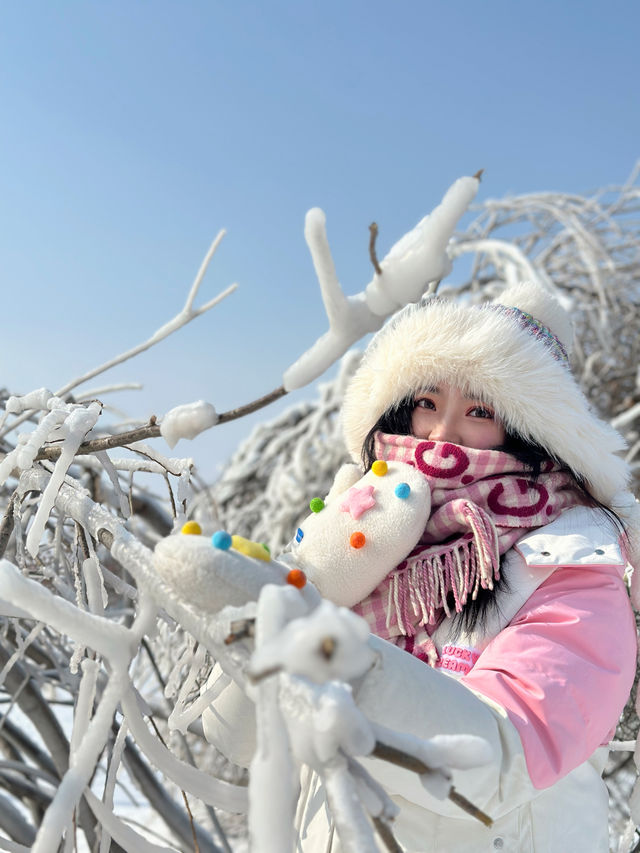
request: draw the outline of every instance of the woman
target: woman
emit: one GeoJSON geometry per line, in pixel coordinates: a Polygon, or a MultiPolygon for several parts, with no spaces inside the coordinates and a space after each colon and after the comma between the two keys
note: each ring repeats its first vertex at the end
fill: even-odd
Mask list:
{"type": "MultiPolygon", "coordinates": [[[[487,766],[454,774],[455,787],[495,819],[489,830],[449,803],[429,796],[415,775],[374,760],[367,767],[401,808],[394,832],[406,851],[429,851],[607,851],[607,792],[601,777],[607,745],[631,688],[636,662],[635,623],[622,576],[628,561],[638,559],[640,530],[635,503],[626,491],[629,473],[618,453],[625,445],[620,436],[592,413],[567,364],[572,324],[559,302],[544,289],[526,285],[504,292],[499,303],[473,306],[433,299],[401,311],[373,340],[345,395],[343,418],[346,443],[353,458],[369,468],[375,460],[407,462],[422,472],[431,489],[431,510],[423,536],[402,561],[353,606],[370,624],[378,662],[355,691],[357,705],[375,722],[420,737],[468,732],[486,738],[494,758],[487,766]]],[[[299,850],[340,851],[318,776],[304,773],[299,812],[299,850]]],[[[324,596],[340,601],[339,587],[311,573],[324,596]]],[[[220,722],[204,715],[208,736],[220,745],[220,722]]]]}

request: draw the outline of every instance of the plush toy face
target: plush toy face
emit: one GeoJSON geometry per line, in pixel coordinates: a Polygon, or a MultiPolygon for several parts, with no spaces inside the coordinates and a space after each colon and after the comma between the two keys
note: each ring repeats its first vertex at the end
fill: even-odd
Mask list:
{"type": "Polygon", "coordinates": [[[350,607],[365,598],[416,545],[425,529],[431,506],[429,487],[423,475],[405,462],[375,462],[372,469],[348,489],[338,494],[332,489],[326,503],[316,497],[311,503],[312,512],[298,529],[291,553],[292,560],[303,569],[322,595],[339,605],[350,607]]]}

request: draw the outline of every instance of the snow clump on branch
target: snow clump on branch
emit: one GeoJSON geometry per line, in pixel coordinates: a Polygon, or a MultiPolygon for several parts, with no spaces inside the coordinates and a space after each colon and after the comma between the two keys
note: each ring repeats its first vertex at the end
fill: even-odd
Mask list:
{"type": "Polygon", "coordinates": [[[170,410],[162,419],[159,431],[171,449],[181,438],[192,439],[202,432],[216,424],[218,420],[218,415],[213,405],[201,400],[192,403],[181,405],[170,410]]]}

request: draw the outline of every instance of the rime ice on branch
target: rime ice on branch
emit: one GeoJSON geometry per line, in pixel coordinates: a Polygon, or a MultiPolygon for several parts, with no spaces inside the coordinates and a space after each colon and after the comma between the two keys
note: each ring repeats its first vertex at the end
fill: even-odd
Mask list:
{"type": "Polygon", "coordinates": [[[163,417],[160,427],[161,434],[171,449],[182,438],[192,439],[205,430],[215,425],[219,419],[214,407],[209,403],[201,400],[192,403],[179,406],[172,409],[163,417]]]}
{"type": "Polygon", "coordinates": [[[306,218],[305,235],[313,260],[330,326],[329,330],[284,373],[284,386],[288,391],[304,386],[319,376],[364,335],[380,328],[384,319],[408,303],[418,301],[430,283],[441,279],[450,272],[451,266],[447,246],[455,227],[475,196],[479,185],[479,177],[464,177],[457,180],[446,193],[441,203],[410,232],[395,244],[380,264],[380,269],[363,291],[347,298],[340,287],[326,236],[324,213],[318,207],[309,211],[306,218]]]}
{"type": "MultiPolygon", "coordinates": [[[[12,849],[54,850],[63,835],[70,850],[75,827],[95,850],[108,851],[111,837],[125,850],[194,849],[194,831],[202,853],[227,850],[212,817],[196,799],[234,809],[246,808],[247,788],[217,784],[212,749],[203,743],[197,717],[218,688],[205,688],[210,655],[241,681],[251,655],[250,640],[225,644],[235,620],[254,620],[257,604],[215,615],[201,611],[170,590],[151,568],[151,547],[177,524],[172,516],[183,510],[214,530],[211,493],[189,494],[192,461],[166,458],[136,438],[128,458],[112,459],[96,445],[83,456],[72,455],[80,437],[84,446],[105,433],[93,419],[89,400],[116,386],[66,395],[86,380],[154,344],[210,306],[194,309],[194,296],[218,239],[206,258],[181,312],[141,345],[60,388],[57,397],[45,388],[7,400],[1,424],[0,489],[0,550],[11,562],[2,564],[0,598],[7,598],[0,648],[0,682],[5,713],[0,735],[17,760],[0,768],[4,791],[0,804],[1,844],[12,849]],[[160,848],[118,817],[117,794],[125,759],[150,815],[165,822],[160,848]],[[60,700],[75,709],[72,733],[60,728],[60,700]],[[137,483],[139,471],[167,490],[161,498],[137,483]],[[26,708],[39,740],[16,721],[17,708],[26,708]],[[193,828],[174,784],[183,789],[195,816],[193,828]],[[151,725],[165,736],[174,729],[165,747],[151,725]],[[92,775],[97,796],[84,786],[92,775]],[[36,557],[26,549],[27,535],[36,557]]],[[[369,286],[355,297],[345,297],[339,287],[326,240],[323,214],[310,213],[307,232],[332,328],[286,375],[294,387],[325,369],[342,348],[383,322],[385,312],[420,297],[428,280],[444,276],[450,260],[467,251],[475,257],[471,276],[460,288],[479,300],[516,278],[539,278],[572,302],[584,348],[575,352],[575,365],[590,399],[628,437],[628,459],[640,477],[640,335],[640,190],[635,173],[625,186],[583,197],[546,193],[485,202],[473,227],[449,241],[451,231],[478,186],[472,178],[455,184],[442,206],[389,252],[369,286]]],[[[274,718],[279,736],[320,769],[339,750],[349,755],[326,775],[337,819],[359,853],[372,841],[358,804],[346,803],[340,793],[356,787],[368,812],[388,821],[394,810],[370,779],[358,775],[359,756],[374,738],[444,771],[425,779],[447,791],[446,768],[456,760],[479,761],[477,743],[447,753],[447,743],[419,743],[369,725],[359,717],[344,670],[317,684],[305,676],[317,670],[313,655],[326,627],[310,620],[285,631],[297,614],[290,612],[251,662],[259,670],[280,669],[261,684],[266,738],[274,718]],[[296,707],[309,725],[298,726],[286,710],[296,707]]],[[[336,423],[342,388],[357,356],[351,352],[338,379],[319,388],[319,400],[296,404],[270,424],[260,425],[214,488],[216,507],[227,529],[276,548],[290,538],[310,496],[325,493],[344,456],[336,423]]],[[[258,804],[253,826],[269,825],[270,791],[258,804]]],[[[634,748],[638,723],[632,718],[623,737],[629,750],[634,748]]],[[[631,850],[636,827],[629,825],[618,850],[631,850]]],[[[260,768],[266,778],[287,764],[276,761],[260,768]]],[[[639,821],[640,786],[632,799],[632,815],[639,821]]],[[[351,661],[356,661],[356,644],[343,640],[351,661]]],[[[281,799],[274,804],[285,814],[289,804],[281,799]]],[[[285,798],[282,786],[272,796],[285,798]]]]}

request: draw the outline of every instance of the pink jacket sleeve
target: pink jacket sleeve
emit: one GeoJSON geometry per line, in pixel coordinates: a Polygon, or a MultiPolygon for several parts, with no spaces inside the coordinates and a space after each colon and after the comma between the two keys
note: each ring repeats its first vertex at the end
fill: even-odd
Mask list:
{"type": "Polygon", "coordinates": [[[619,566],[583,566],[558,568],[534,593],[508,626],[483,651],[474,667],[462,680],[467,687],[499,704],[503,708],[520,735],[531,780],[536,788],[548,787],[590,757],[596,748],[609,740],[631,689],[636,665],[636,634],[634,618],[619,566]]]}

